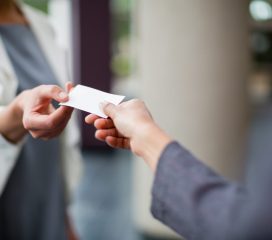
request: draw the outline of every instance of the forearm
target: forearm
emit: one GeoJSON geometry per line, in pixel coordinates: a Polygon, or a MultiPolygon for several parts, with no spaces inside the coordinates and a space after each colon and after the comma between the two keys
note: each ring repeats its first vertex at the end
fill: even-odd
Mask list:
{"type": "Polygon", "coordinates": [[[0,112],[0,133],[9,141],[13,143],[17,143],[18,142],[23,138],[27,131],[25,129],[22,122],[22,112],[19,107],[19,100],[17,97],[13,102],[8,105],[5,109],[0,112]]]}

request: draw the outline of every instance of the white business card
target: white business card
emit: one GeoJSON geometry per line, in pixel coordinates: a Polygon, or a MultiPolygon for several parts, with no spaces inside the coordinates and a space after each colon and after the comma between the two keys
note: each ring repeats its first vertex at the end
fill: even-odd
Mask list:
{"type": "Polygon", "coordinates": [[[108,93],[92,88],[81,85],[78,85],[72,89],[69,94],[69,99],[68,101],[64,103],[60,103],[60,105],[72,107],[83,111],[97,115],[104,118],[108,118],[107,117],[102,111],[99,106],[101,102],[109,102],[115,105],[117,105],[121,103],[125,97],[126,96],[117,95],[108,93]]]}

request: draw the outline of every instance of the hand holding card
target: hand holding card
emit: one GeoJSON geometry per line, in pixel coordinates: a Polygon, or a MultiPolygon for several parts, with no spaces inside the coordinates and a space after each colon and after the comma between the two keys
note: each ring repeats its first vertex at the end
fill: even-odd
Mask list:
{"type": "Polygon", "coordinates": [[[77,85],[69,94],[69,101],[60,104],[60,105],[72,107],[80,110],[88,112],[94,114],[103,118],[107,118],[107,117],[102,111],[99,106],[101,102],[108,102],[117,105],[121,103],[125,97],[125,96],[116,95],[108,93],[92,88],[81,85],[77,85]]]}

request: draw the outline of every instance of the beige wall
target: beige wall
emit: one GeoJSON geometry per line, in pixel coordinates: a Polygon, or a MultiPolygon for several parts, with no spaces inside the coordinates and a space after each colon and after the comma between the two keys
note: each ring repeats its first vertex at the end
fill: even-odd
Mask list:
{"type": "MultiPolygon", "coordinates": [[[[245,85],[248,72],[248,30],[247,1],[221,0],[137,0],[137,19],[136,24],[138,44],[138,76],[140,80],[140,95],[146,101],[158,123],[174,137],[209,165],[227,176],[235,176],[242,158],[242,149],[241,144],[246,124],[246,109],[245,85]]],[[[150,201],[149,196],[152,179],[149,172],[141,161],[135,161],[135,193],[136,219],[140,228],[153,233],[162,234],[166,232],[158,225],[154,224],[148,212],[150,201]]]]}

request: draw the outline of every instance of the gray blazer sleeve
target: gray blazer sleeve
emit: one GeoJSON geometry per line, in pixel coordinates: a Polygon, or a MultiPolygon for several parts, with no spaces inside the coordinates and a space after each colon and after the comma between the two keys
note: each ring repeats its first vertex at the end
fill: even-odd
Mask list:
{"type": "Polygon", "coordinates": [[[261,163],[260,168],[250,172],[244,185],[231,182],[217,174],[198,160],[185,149],[176,142],[172,142],[166,148],[161,155],[155,177],[152,193],[152,204],[151,209],[153,216],[171,228],[186,239],[205,240],[231,239],[235,240],[239,239],[272,239],[272,212],[271,208],[272,202],[272,161],[261,163]]]}

